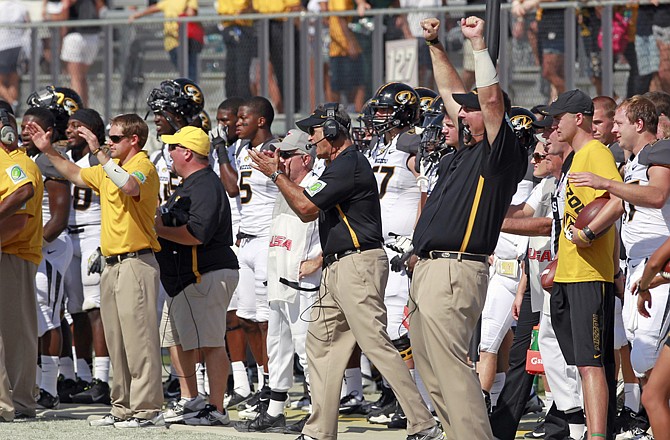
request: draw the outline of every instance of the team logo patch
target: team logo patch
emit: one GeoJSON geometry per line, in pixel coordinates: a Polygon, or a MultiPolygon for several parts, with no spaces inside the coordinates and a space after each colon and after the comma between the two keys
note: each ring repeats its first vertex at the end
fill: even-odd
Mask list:
{"type": "Polygon", "coordinates": [[[146,181],[146,177],[142,172],[138,171],[133,171],[135,172],[130,173],[134,176],[141,182],[139,183],[143,183],[146,181]]]}
{"type": "Polygon", "coordinates": [[[327,183],[320,180],[317,180],[317,181],[305,189],[310,196],[314,196],[322,190],[327,186],[327,183]]]}
{"type": "Polygon", "coordinates": [[[19,165],[14,165],[6,169],[6,171],[13,183],[17,183],[27,178],[26,174],[19,165]]]}

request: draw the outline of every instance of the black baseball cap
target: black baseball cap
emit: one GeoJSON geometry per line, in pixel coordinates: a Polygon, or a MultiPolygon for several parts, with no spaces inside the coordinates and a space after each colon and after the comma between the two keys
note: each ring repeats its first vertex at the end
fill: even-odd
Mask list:
{"type": "Polygon", "coordinates": [[[545,129],[544,128],[552,127],[551,126],[553,122],[553,117],[551,116],[545,116],[543,119],[532,122],[533,127],[545,129]]]}
{"type": "Polygon", "coordinates": [[[574,89],[562,93],[550,104],[545,109],[546,113],[551,116],[555,116],[564,113],[570,113],[574,114],[581,113],[587,116],[593,116],[594,112],[594,106],[591,97],[578,89],[574,89]]]}
{"type": "MultiPolygon", "coordinates": [[[[311,115],[304,119],[297,121],[296,124],[297,127],[304,132],[309,132],[309,129],[313,127],[323,125],[327,118],[327,112],[325,109],[321,109],[317,108],[311,115]]],[[[344,121],[336,115],[334,119],[341,124],[349,131],[350,125],[350,121],[344,121]]]]}
{"type": "MultiPolygon", "coordinates": [[[[478,99],[478,92],[476,88],[471,91],[466,93],[453,93],[452,96],[455,102],[462,106],[478,110],[481,110],[481,106],[478,99]]],[[[507,114],[511,108],[511,102],[509,97],[505,91],[503,91],[503,97],[505,110],[507,114]]]]}

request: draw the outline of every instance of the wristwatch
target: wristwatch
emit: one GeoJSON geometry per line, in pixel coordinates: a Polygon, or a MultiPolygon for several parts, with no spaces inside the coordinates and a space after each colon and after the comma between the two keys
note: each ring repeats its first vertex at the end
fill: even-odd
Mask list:
{"type": "Polygon", "coordinates": [[[284,174],[284,172],[280,170],[277,170],[270,175],[270,180],[271,178],[272,182],[276,182],[276,181],[279,176],[279,175],[284,174]]]}

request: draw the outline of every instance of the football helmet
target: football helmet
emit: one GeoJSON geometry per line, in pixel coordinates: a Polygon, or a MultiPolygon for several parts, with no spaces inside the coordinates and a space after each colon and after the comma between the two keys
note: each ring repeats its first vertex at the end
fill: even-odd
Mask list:
{"type": "Polygon", "coordinates": [[[392,82],[384,85],[379,88],[369,102],[374,114],[372,122],[374,131],[380,136],[392,129],[411,126],[417,122],[419,113],[419,96],[415,90],[410,86],[406,84],[398,82],[392,82]]]}
{"type": "Polygon", "coordinates": [[[360,126],[351,128],[352,139],[355,146],[361,151],[367,151],[370,147],[373,130],[372,128],[374,112],[370,104],[370,99],[364,105],[356,119],[360,126]]]}
{"type": "Polygon", "coordinates": [[[535,129],[532,124],[537,120],[534,114],[525,108],[514,106],[510,109],[509,120],[519,142],[524,148],[529,149],[533,148],[536,142],[534,135],[535,135],[535,129]]]}
{"type": "Polygon", "coordinates": [[[200,128],[207,133],[209,133],[211,129],[211,118],[210,118],[208,113],[204,110],[203,110],[198,114],[196,119],[199,120],[200,124],[200,128]]]}
{"type": "Polygon", "coordinates": [[[443,122],[445,114],[443,101],[441,97],[437,96],[426,111],[425,110],[422,126],[423,130],[422,129],[421,147],[427,152],[433,152],[443,147],[445,139],[444,135],[442,132],[443,122]]]}
{"type": "Polygon", "coordinates": [[[64,87],[55,87],[50,85],[39,91],[35,91],[29,95],[27,102],[28,106],[45,108],[51,111],[55,119],[55,132],[56,130],[55,140],[58,141],[65,139],[65,133],[69,117],[74,114],[77,110],[84,108],[83,102],[81,98],[75,91],[70,88],[64,87]]]}
{"type": "Polygon", "coordinates": [[[418,125],[422,125],[425,112],[428,110],[436,98],[438,98],[438,94],[434,91],[428,88],[424,87],[416,87],[415,90],[419,97],[419,121],[418,125]]]}
{"type": "Polygon", "coordinates": [[[198,85],[194,82],[185,78],[179,78],[172,80],[166,80],[161,82],[159,86],[153,89],[150,93],[147,102],[153,113],[167,111],[181,116],[190,124],[204,108],[204,94],[198,85]]]}

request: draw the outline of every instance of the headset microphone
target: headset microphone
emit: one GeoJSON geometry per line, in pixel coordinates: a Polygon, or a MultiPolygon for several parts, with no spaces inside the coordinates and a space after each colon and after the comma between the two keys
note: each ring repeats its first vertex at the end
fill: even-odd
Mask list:
{"type": "Polygon", "coordinates": [[[306,146],[307,149],[309,150],[314,147],[319,143],[323,141],[327,141],[328,140],[326,137],[322,137],[321,139],[317,141],[312,143],[308,143],[306,146]]]}

